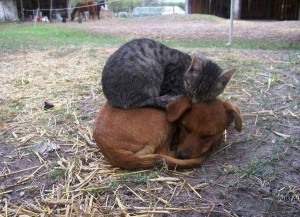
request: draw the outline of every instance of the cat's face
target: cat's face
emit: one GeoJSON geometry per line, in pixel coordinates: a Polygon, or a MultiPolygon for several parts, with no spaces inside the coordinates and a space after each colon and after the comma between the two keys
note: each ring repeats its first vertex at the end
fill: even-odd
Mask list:
{"type": "Polygon", "coordinates": [[[192,60],[190,66],[187,70],[184,75],[184,86],[188,96],[193,103],[199,102],[210,101],[214,99],[223,92],[227,84],[231,78],[235,70],[233,69],[227,71],[223,71],[218,65],[211,61],[206,59],[195,56],[192,60]]]}

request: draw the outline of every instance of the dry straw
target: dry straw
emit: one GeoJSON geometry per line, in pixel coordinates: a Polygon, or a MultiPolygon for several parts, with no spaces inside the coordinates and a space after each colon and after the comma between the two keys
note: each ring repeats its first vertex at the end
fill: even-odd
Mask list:
{"type": "MultiPolygon", "coordinates": [[[[207,196],[206,190],[221,186],[203,181],[199,175],[201,170],[169,171],[164,168],[131,172],[112,167],[106,162],[93,141],[92,134],[92,124],[97,111],[104,101],[104,97],[98,85],[98,77],[106,59],[116,48],[108,46],[98,49],[87,47],[70,47],[55,49],[49,49],[44,52],[35,51],[7,56],[1,61],[9,64],[0,64],[1,76],[1,115],[6,119],[0,123],[0,136],[8,147],[12,145],[13,149],[0,156],[2,167],[0,171],[0,208],[2,216],[154,216],[173,213],[196,212],[211,216],[215,213],[228,216],[237,216],[227,206],[207,196]],[[40,142],[50,142],[60,145],[60,149],[53,152],[46,158],[33,148],[40,142]],[[46,100],[54,104],[54,110],[43,111],[43,104],[46,100]]],[[[216,154],[228,149],[237,144],[246,144],[258,139],[288,139],[294,137],[288,132],[284,132],[282,128],[273,130],[270,135],[262,135],[263,128],[259,123],[263,120],[278,120],[286,117],[299,120],[300,112],[289,109],[284,103],[287,96],[273,93],[272,89],[276,82],[280,83],[279,79],[270,73],[270,65],[277,66],[285,63],[279,57],[275,60],[267,55],[265,59],[259,59],[255,53],[246,51],[231,53],[224,57],[225,50],[203,49],[207,54],[214,55],[214,60],[225,64],[236,61],[247,73],[235,75],[224,96],[236,102],[241,106],[247,132],[235,139],[229,137],[227,143],[216,154]],[[252,65],[259,60],[263,69],[258,73],[252,65]],[[262,96],[275,103],[264,108],[262,96]]],[[[300,129],[296,126],[281,123],[283,127],[291,129],[300,129]]],[[[299,96],[291,92],[290,98],[299,100],[299,96]]],[[[197,51],[190,48],[189,52],[194,53],[197,51]]]]}

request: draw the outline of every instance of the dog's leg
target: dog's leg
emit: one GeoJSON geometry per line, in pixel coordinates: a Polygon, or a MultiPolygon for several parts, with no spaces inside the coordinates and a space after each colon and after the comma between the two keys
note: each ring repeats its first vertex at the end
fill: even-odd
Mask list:
{"type": "Polygon", "coordinates": [[[175,156],[175,154],[173,155],[170,150],[170,145],[172,138],[172,134],[173,136],[171,129],[170,128],[170,133],[164,132],[166,133],[160,133],[155,141],[151,142],[152,143],[147,144],[141,149],[136,152],[137,155],[147,155],[157,153],[155,154],[160,154],[170,156],[175,156]]]}
{"type": "Polygon", "coordinates": [[[155,150],[156,146],[155,148],[153,145],[145,145],[142,149],[136,152],[135,154],[139,155],[143,155],[154,154],[155,150]]]}

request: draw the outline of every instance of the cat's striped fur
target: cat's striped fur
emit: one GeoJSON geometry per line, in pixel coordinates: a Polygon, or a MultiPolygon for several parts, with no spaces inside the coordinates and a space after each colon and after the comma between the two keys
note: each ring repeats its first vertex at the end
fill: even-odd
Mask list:
{"type": "Polygon", "coordinates": [[[216,64],[211,61],[197,57],[192,58],[187,54],[175,49],[170,48],[158,42],[148,39],[135,39],[125,44],[112,54],[108,60],[102,72],[102,80],[103,92],[112,107],[128,109],[139,107],[151,107],[165,109],[165,105],[176,98],[186,95],[194,102],[212,100],[223,91],[231,76],[222,76],[223,70],[216,64]]]}

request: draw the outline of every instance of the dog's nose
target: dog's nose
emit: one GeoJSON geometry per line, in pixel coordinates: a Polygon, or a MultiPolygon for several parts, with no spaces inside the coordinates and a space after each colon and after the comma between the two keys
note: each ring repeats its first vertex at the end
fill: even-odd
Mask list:
{"type": "Polygon", "coordinates": [[[177,158],[180,159],[188,159],[188,154],[186,152],[182,151],[178,151],[177,154],[177,158]]]}

